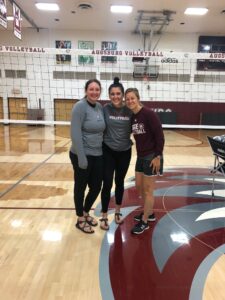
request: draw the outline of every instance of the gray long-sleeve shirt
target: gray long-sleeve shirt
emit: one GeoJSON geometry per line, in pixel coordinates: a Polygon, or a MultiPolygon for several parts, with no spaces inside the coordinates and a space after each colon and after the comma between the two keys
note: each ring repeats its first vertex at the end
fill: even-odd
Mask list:
{"type": "Polygon", "coordinates": [[[124,151],[128,150],[131,146],[132,142],[130,138],[131,130],[131,121],[132,111],[130,110],[125,106],[118,108],[114,107],[113,104],[109,103],[103,107],[106,125],[106,129],[104,135],[104,143],[113,150],[116,151],[124,151]]]}
{"type": "Polygon", "coordinates": [[[98,156],[102,155],[102,149],[103,133],[105,128],[105,124],[103,112],[103,109],[100,103],[96,103],[95,107],[88,104],[86,99],[84,98],[75,104],[72,110],[71,127],[71,139],[72,141],[71,152],[78,156],[78,161],[79,167],[85,169],[88,164],[86,156],[89,155],[94,156],[98,156]]]}

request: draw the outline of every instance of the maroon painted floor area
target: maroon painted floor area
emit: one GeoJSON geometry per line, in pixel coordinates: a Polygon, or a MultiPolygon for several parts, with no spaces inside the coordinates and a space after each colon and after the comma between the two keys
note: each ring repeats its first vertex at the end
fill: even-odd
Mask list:
{"type": "MultiPolygon", "coordinates": [[[[192,238],[188,244],[181,245],[173,254],[169,259],[161,273],[155,262],[152,247],[152,236],[154,228],[157,223],[151,223],[150,229],[137,236],[131,234],[130,231],[134,224],[133,216],[138,212],[136,211],[127,216],[124,224],[118,227],[115,233],[114,243],[111,245],[109,259],[110,279],[114,296],[116,300],[148,299],[155,300],[184,300],[189,299],[190,288],[195,272],[202,261],[206,257],[216,248],[225,243],[225,229],[221,228],[205,232],[192,238]]],[[[164,188],[179,184],[186,187],[187,192],[185,196],[169,197],[156,196],[154,209],[157,218],[157,222],[170,211],[181,207],[198,203],[204,203],[211,202],[213,207],[213,201],[211,197],[205,198],[188,197],[192,187],[199,185],[209,187],[210,183],[201,180],[193,181],[190,179],[172,179],[169,177],[174,176],[188,174],[189,176],[194,175],[209,176],[209,171],[206,169],[183,169],[183,172],[174,173],[176,172],[167,173],[157,184],[157,189],[164,188]]],[[[124,205],[126,207],[136,205],[142,206],[143,204],[137,195],[135,188],[131,187],[126,191],[124,205]]],[[[187,217],[187,213],[183,211],[183,218],[187,217]]],[[[166,252],[170,244],[165,247],[166,252]]],[[[140,211],[141,207],[137,211],[140,211]]]]}

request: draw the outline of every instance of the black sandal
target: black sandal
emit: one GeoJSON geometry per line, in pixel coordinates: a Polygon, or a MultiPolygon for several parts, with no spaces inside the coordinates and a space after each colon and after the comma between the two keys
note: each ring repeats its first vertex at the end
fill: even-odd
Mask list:
{"type": "Polygon", "coordinates": [[[123,223],[124,222],[122,218],[121,220],[122,214],[123,213],[117,213],[119,212],[115,213],[115,223],[119,225],[123,223]]]}
{"type": "Polygon", "coordinates": [[[75,226],[77,226],[75,227],[85,233],[90,234],[94,233],[94,231],[91,227],[90,224],[88,224],[86,220],[80,220],[80,221],[78,220],[75,226]],[[88,230],[85,230],[86,227],[86,229],[89,228],[89,232],[88,230]],[[82,227],[81,224],[84,224],[82,227]]]}
{"type": "Polygon", "coordinates": [[[86,220],[87,224],[89,224],[89,225],[94,227],[98,225],[98,223],[92,216],[88,215],[87,215],[85,216],[84,216],[86,220]],[[97,223],[94,222],[95,220],[96,222],[97,223]]]}
{"type": "Polygon", "coordinates": [[[108,218],[102,218],[98,221],[103,222],[104,222],[104,226],[101,225],[103,224],[100,224],[100,228],[103,230],[107,230],[105,231],[109,230],[108,218]]]}

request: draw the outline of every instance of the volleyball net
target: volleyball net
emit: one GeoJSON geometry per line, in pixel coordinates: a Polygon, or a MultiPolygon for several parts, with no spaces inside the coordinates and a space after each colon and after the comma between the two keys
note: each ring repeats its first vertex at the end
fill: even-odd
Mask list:
{"type": "MultiPolygon", "coordinates": [[[[159,107],[163,106],[162,112],[172,112],[172,108],[166,108],[167,103],[173,103],[173,108],[180,104],[187,105],[191,103],[197,103],[201,106],[210,103],[225,105],[225,53],[190,53],[154,51],[112,50],[52,49],[48,48],[0,46],[0,122],[5,124],[12,123],[37,124],[61,124],[66,125],[70,124],[71,110],[76,101],[84,96],[84,87],[87,80],[94,78],[100,79],[102,87],[101,101],[108,101],[108,88],[115,76],[119,77],[125,89],[129,87],[135,87],[139,90],[142,102],[154,103],[155,110],[161,111],[159,107]]],[[[195,125],[202,125],[197,121],[195,125]]]]}

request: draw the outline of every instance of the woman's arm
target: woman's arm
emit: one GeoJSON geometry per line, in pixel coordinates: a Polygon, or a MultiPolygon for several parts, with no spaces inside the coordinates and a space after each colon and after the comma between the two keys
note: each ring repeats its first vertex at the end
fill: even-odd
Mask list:
{"type": "Polygon", "coordinates": [[[74,148],[75,146],[76,153],[78,157],[78,164],[80,168],[85,169],[87,168],[88,164],[88,162],[84,151],[82,135],[82,126],[85,116],[85,105],[80,102],[75,105],[74,106],[72,110],[71,127],[71,137],[74,148]]]}

